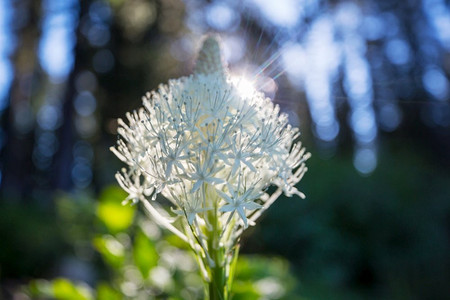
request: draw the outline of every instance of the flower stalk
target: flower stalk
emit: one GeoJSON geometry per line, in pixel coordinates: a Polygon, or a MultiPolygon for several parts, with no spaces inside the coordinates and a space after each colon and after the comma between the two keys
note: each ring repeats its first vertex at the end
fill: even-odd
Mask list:
{"type": "Polygon", "coordinates": [[[239,86],[239,80],[231,77],[221,57],[219,40],[213,36],[206,38],[200,51],[193,75],[174,80],[143,97],[143,108],[127,114],[127,122],[120,119],[118,132],[121,137],[111,151],[128,166],[116,174],[119,185],[130,194],[125,201],[141,202],[155,222],[169,230],[189,244],[196,256],[205,284],[205,292],[211,300],[230,300],[230,291],[239,248],[239,240],[242,233],[248,226],[253,226],[262,213],[282,194],[304,196],[295,186],[300,181],[307,169],[305,163],[309,155],[297,140],[299,134],[298,129],[289,126],[286,114],[280,114],[279,108],[261,93],[250,87],[243,93],[239,86]],[[170,211],[161,206],[156,198],[160,194],[172,203],[170,211]],[[270,195],[266,191],[270,185],[278,186],[277,190],[270,195]]]}

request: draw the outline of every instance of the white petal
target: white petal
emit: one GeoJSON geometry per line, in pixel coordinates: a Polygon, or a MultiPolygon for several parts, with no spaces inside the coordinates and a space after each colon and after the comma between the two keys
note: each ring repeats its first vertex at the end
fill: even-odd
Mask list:
{"type": "Polygon", "coordinates": [[[262,206],[261,205],[254,202],[245,202],[242,206],[246,208],[247,209],[253,210],[256,209],[262,208],[262,206]]]}
{"type": "Polygon", "coordinates": [[[230,203],[230,204],[234,202],[227,194],[221,191],[217,190],[217,192],[226,202],[230,203]]]}
{"type": "Polygon", "coordinates": [[[244,209],[240,206],[239,205],[236,209],[239,215],[243,221],[244,223],[244,227],[247,228],[248,226],[246,215],[244,209]]]}
{"type": "Polygon", "coordinates": [[[202,180],[198,180],[194,185],[192,189],[191,188],[191,193],[194,193],[195,192],[200,188],[204,181],[202,180]]]}
{"type": "Polygon", "coordinates": [[[236,210],[236,207],[233,205],[228,205],[230,204],[226,205],[225,205],[220,208],[219,207],[219,211],[224,212],[231,212],[236,210]]]}

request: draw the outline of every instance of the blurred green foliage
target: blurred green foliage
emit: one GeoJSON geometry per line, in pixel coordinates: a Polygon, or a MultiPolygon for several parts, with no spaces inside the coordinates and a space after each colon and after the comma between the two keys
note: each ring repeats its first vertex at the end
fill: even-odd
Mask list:
{"type": "Polygon", "coordinates": [[[445,168],[434,163],[428,153],[419,148],[414,148],[414,142],[399,138],[396,142],[386,143],[386,148],[380,149],[381,159],[375,172],[369,177],[361,177],[351,166],[351,156],[340,155],[328,160],[324,160],[315,155],[308,161],[309,171],[301,183],[301,188],[307,196],[305,200],[280,198],[267,213],[260,223],[245,236],[243,248],[249,252],[270,253],[288,257],[295,267],[301,284],[301,294],[312,299],[447,299],[450,294],[450,200],[450,177],[445,168]]]}
{"type": "MultiPolygon", "coordinates": [[[[310,169],[300,187],[307,195],[307,199],[280,198],[264,215],[258,225],[248,230],[242,240],[241,255],[233,288],[235,299],[258,299],[259,288],[267,284],[271,285],[275,295],[281,281],[285,299],[295,299],[296,294],[308,299],[444,299],[450,294],[450,238],[450,175],[445,172],[445,168],[434,164],[426,152],[417,149],[411,151],[413,144],[400,140],[379,151],[383,158],[375,172],[369,177],[362,177],[351,168],[351,157],[343,155],[329,160],[322,160],[315,154],[309,162],[310,169]],[[288,258],[290,266],[284,260],[253,257],[252,253],[288,258]]],[[[74,287],[98,299],[124,298],[125,282],[135,282],[135,292],[162,298],[171,296],[183,299],[197,299],[202,293],[202,283],[197,273],[196,266],[185,244],[175,236],[161,230],[140,213],[137,206],[122,206],[121,201],[126,197],[119,187],[108,187],[100,196],[98,201],[86,195],[58,195],[55,201],[55,211],[50,211],[47,207],[30,204],[25,208],[19,204],[0,202],[0,237],[4,247],[0,247],[2,281],[8,286],[7,278],[53,278],[60,275],[70,278],[74,287]],[[87,280],[92,289],[81,283],[80,278],[60,272],[59,267],[66,257],[72,257],[91,266],[94,279],[87,280]],[[117,227],[115,220],[107,220],[108,216],[116,218],[123,217],[115,214],[101,216],[102,205],[117,206],[117,214],[134,215],[132,223],[126,222],[117,227]]],[[[52,281],[34,281],[40,284],[39,293],[52,291],[52,281]]]]}
{"type": "Polygon", "coordinates": [[[86,300],[90,299],[91,293],[90,289],[84,284],[75,284],[69,280],[62,278],[58,278],[50,282],[43,280],[35,280],[31,282],[29,286],[29,290],[31,295],[40,295],[56,299],[75,300],[86,300]]]}
{"type": "Polygon", "coordinates": [[[134,216],[135,210],[135,206],[127,205],[121,205],[121,203],[128,195],[122,190],[120,190],[116,187],[109,187],[104,190],[101,194],[99,199],[99,203],[97,207],[97,215],[100,220],[105,224],[109,231],[113,233],[122,231],[128,228],[132,224],[134,216]]]}
{"type": "MultiPolygon", "coordinates": [[[[112,186],[105,189],[101,194],[94,210],[94,201],[72,199],[66,195],[56,200],[56,205],[61,226],[65,228],[66,240],[71,243],[76,255],[80,242],[91,239],[90,247],[96,250],[103,264],[98,267],[105,269],[105,275],[98,278],[92,286],[77,280],[59,277],[51,280],[37,279],[32,280],[25,289],[26,293],[34,299],[58,299],[62,300],[83,299],[203,299],[203,283],[193,256],[188,246],[171,233],[162,230],[148,218],[136,211],[136,206],[122,206],[121,202],[126,196],[119,187],[112,186]],[[92,208],[91,213],[85,211],[92,208]]],[[[238,261],[232,293],[234,299],[299,299],[294,297],[295,279],[290,272],[289,264],[285,259],[259,256],[243,256],[238,261]]],[[[85,250],[78,253],[90,252],[85,250]]]]}

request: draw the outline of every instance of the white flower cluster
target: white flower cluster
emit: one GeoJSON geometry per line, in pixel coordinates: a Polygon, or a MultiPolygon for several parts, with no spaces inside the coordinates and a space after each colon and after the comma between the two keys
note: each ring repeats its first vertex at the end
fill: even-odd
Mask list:
{"type": "Polygon", "coordinates": [[[116,147],[111,148],[115,155],[129,166],[115,175],[121,187],[129,193],[128,200],[143,202],[148,210],[157,221],[188,241],[204,236],[206,231],[218,226],[222,231],[221,238],[235,240],[244,229],[258,218],[263,209],[267,208],[283,192],[289,196],[295,194],[304,197],[294,185],[299,182],[306,170],[304,163],[309,156],[299,143],[294,143],[298,135],[298,129],[290,126],[286,115],[279,112],[279,108],[261,93],[252,90],[241,93],[238,80],[232,80],[221,61],[218,43],[214,37],[208,37],[204,43],[193,75],[169,81],[167,85],[160,85],[158,89],[143,97],[143,108],[127,114],[127,123],[119,119],[119,133],[121,137],[116,147]],[[162,194],[173,206],[172,217],[156,203],[157,194],[162,194]],[[265,191],[269,185],[276,185],[279,189],[270,196],[265,191]],[[184,222],[178,222],[180,215],[184,222]],[[218,220],[213,222],[212,215],[218,220]]]}

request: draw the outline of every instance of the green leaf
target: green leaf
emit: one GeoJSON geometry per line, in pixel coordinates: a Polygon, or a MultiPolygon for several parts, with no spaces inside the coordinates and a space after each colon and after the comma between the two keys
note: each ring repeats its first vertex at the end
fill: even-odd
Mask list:
{"type": "Polygon", "coordinates": [[[56,299],[67,300],[88,300],[93,299],[92,295],[87,287],[80,285],[75,285],[67,279],[61,278],[53,280],[52,285],[53,295],[56,299]]]}
{"type": "Polygon", "coordinates": [[[100,283],[97,287],[97,300],[121,300],[122,298],[121,293],[115,290],[107,284],[105,283],[100,283]]]}
{"type": "Polygon", "coordinates": [[[51,282],[44,279],[35,279],[30,282],[28,286],[28,290],[33,298],[33,300],[35,296],[37,298],[40,297],[53,297],[52,283],[51,282]]]}
{"type": "Polygon", "coordinates": [[[134,260],[136,265],[139,269],[143,277],[144,278],[148,278],[150,270],[157,265],[159,257],[156,250],[154,245],[150,239],[141,231],[138,232],[135,238],[133,253],[134,260]]]}
{"type": "Polygon", "coordinates": [[[125,252],[126,250],[122,244],[116,239],[110,235],[106,235],[94,238],[93,243],[95,247],[100,253],[105,261],[110,265],[115,268],[119,268],[123,265],[125,258],[125,252]]]}
{"type": "Polygon", "coordinates": [[[238,262],[239,252],[240,246],[241,245],[237,244],[234,249],[233,252],[233,258],[230,265],[230,271],[227,284],[227,293],[229,294],[232,287],[233,282],[235,274],[237,262],[238,262]]]}
{"type": "Polygon", "coordinates": [[[189,244],[184,241],[179,237],[174,234],[166,233],[168,234],[164,235],[164,239],[171,245],[180,249],[189,251],[191,250],[189,244]]]}
{"type": "Polygon", "coordinates": [[[131,205],[122,205],[122,201],[128,196],[123,190],[116,186],[112,186],[105,189],[100,196],[99,201],[97,208],[97,215],[100,220],[104,223],[110,232],[115,233],[122,231],[126,229],[132,224],[134,217],[136,207],[131,205]]]}
{"type": "Polygon", "coordinates": [[[289,271],[289,264],[285,259],[274,257],[252,256],[240,256],[236,267],[235,280],[232,286],[233,299],[254,299],[255,295],[260,295],[255,299],[298,299],[292,294],[295,283],[295,279],[289,271]]]}
{"type": "Polygon", "coordinates": [[[233,284],[232,291],[231,295],[233,300],[256,300],[261,299],[261,295],[254,288],[252,283],[251,282],[247,282],[236,280],[233,284]]]}
{"type": "Polygon", "coordinates": [[[268,277],[284,278],[287,284],[291,280],[291,276],[289,272],[289,264],[286,260],[276,257],[267,257],[259,256],[253,255],[255,256],[241,256],[238,261],[236,271],[236,278],[243,280],[252,280],[252,281],[268,277]]]}

